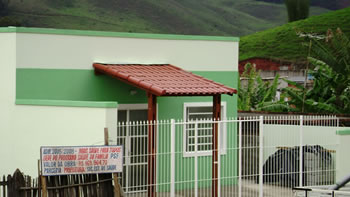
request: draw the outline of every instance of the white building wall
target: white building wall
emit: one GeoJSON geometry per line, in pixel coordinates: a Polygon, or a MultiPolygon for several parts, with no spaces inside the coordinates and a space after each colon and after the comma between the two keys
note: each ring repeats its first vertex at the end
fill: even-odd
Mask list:
{"type": "Polygon", "coordinates": [[[132,64],[136,63],[145,64],[160,64],[169,63],[190,71],[238,71],[238,42],[226,41],[181,40],[168,40],[152,39],[130,38],[108,37],[84,36],[61,35],[45,34],[17,33],[17,68],[38,68],[61,69],[92,69],[92,62],[109,63],[119,63],[132,64]]]}
{"type": "Polygon", "coordinates": [[[92,145],[103,144],[103,132],[105,127],[109,127],[110,133],[116,134],[117,108],[64,107],[28,105],[15,105],[16,95],[16,68],[74,69],[93,69],[92,62],[109,63],[123,63],[158,64],[169,63],[187,70],[194,71],[238,71],[238,42],[226,41],[180,40],[169,40],[88,36],[22,33],[2,33],[0,35],[0,58],[1,62],[0,87],[0,130],[1,134],[0,153],[1,157],[0,174],[12,174],[18,168],[28,175],[37,176],[37,160],[40,156],[40,146],[49,145],[92,145]]]}
{"type": "MultiPolygon", "coordinates": [[[[300,126],[290,125],[264,125],[264,141],[263,141],[265,149],[264,150],[264,163],[268,158],[269,156],[273,154],[278,150],[276,147],[291,147],[300,146],[300,126]]],[[[303,141],[303,145],[319,145],[331,151],[332,152],[336,152],[337,147],[339,138],[336,134],[336,130],[340,128],[336,127],[311,126],[303,126],[302,131],[303,129],[303,135],[302,137],[303,141]]]]}
{"type": "MultiPolygon", "coordinates": [[[[43,106],[17,105],[14,110],[14,114],[11,126],[12,128],[8,130],[9,136],[7,141],[2,141],[1,145],[2,155],[5,151],[7,158],[0,166],[0,174],[11,174],[18,168],[27,175],[37,176],[37,161],[40,157],[40,146],[68,146],[91,145],[104,145],[104,128],[106,127],[107,113],[115,112],[116,116],[117,108],[107,108],[69,107],[43,106]]],[[[116,121],[118,117],[109,117],[116,121]]]]}
{"type": "MultiPolygon", "coordinates": [[[[350,172],[350,167],[349,169],[350,163],[349,151],[350,149],[350,133],[346,133],[348,134],[338,134],[339,138],[339,146],[337,150],[337,160],[336,164],[337,168],[337,173],[336,180],[337,182],[340,181],[346,177],[349,176],[350,172]]],[[[342,128],[337,129],[340,130],[346,130],[350,131],[350,129],[349,127],[345,128],[344,127],[342,128]]]]}
{"type": "Polygon", "coordinates": [[[16,35],[12,33],[3,33],[0,37],[0,97],[0,155],[1,157],[0,174],[7,172],[3,166],[8,164],[10,159],[16,154],[16,147],[13,146],[17,140],[13,135],[13,127],[12,123],[14,118],[16,85],[15,86],[16,66],[16,35]]]}
{"type": "Polygon", "coordinates": [[[112,139],[116,139],[117,137],[117,127],[118,113],[118,109],[116,108],[107,108],[105,111],[106,116],[105,121],[106,128],[108,128],[109,145],[110,144],[115,144],[115,140],[113,141],[112,139]]]}

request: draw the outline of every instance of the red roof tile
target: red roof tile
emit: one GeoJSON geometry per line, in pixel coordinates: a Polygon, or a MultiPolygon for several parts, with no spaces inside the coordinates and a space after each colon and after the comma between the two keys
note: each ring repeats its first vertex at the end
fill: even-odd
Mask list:
{"type": "Polygon", "coordinates": [[[226,86],[184,70],[175,66],[168,64],[156,64],[152,65],[136,64],[106,64],[94,63],[93,66],[97,72],[106,74],[116,78],[124,82],[132,85],[158,96],[204,96],[222,94],[227,94],[232,95],[238,92],[237,90],[226,86]]]}

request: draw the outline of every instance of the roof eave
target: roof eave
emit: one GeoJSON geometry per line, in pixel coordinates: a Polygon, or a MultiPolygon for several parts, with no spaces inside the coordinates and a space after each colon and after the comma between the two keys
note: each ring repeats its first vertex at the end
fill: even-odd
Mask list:
{"type": "Polygon", "coordinates": [[[108,73],[108,69],[104,69],[106,68],[102,65],[98,63],[94,63],[93,66],[95,69],[95,74],[103,74],[112,76],[112,77],[117,79],[123,82],[124,83],[128,84],[135,87],[143,90],[157,96],[162,96],[165,94],[165,90],[163,90],[153,87],[152,89],[152,86],[148,87],[140,85],[137,85],[128,81],[128,80],[121,77],[115,73],[109,72],[108,73]]]}
{"type": "MultiPolygon", "coordinates": [[[[237,94],[237,90],[232,88],[226,87],[224,88],[227,90],[223,90],[220,92],[210,92],[206,93],[204,92],[176,93],[170,92],[166,92],[166,90],[158,87],[146,82],[140,81],[135,80],[131,77],[118,72],[110,68],[103,64],[98,63],[94,63],[93,66],[95,70],[95,74],[104,74],[109,75],[127,84],[131,85],[135,87],[143,90],[156,96],[212,96],[226,94],[232,96],[234,95],[232,94],[237,94]]],[[[195,74],[190,73],[193,75],[195,74]]]]}

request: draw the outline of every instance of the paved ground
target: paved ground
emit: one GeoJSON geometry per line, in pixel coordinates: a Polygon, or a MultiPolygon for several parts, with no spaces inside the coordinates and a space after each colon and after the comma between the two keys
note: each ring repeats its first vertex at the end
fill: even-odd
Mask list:
{"type": "MultiPolygon", "coordinates": [[[[294,197],[294,193],[293,193],[292,189],[284,187],[273,185],[265,184],[263,188],[264,193],[264,197],[294,197]]],[[[242,197],[259,197],[259,185],[254,183],[253,181],[248,181],[244,180],[242,183],[242,197]]],[[[221,187],[221,197],[238,197],[238,186],[233,186],[227,187],[229,186],[225,187],[221,187]]],[[[176,192],[176,197],[195,197],[195,195],[194,190],[184,190],[180,192],[176,192]]],[[[200,189],[198,192],[198,196],[201,197],[211,197],[211,190],[210,188],[208,189],[200,189]]],[[[130,197],[146,197],[148,193],[144,192],[141,192],[143,193],[126,194],[125,196],[130,197]]],[[[157,197],[168,197],[171,195],[168,193],[157,193],[157,197]]]]}

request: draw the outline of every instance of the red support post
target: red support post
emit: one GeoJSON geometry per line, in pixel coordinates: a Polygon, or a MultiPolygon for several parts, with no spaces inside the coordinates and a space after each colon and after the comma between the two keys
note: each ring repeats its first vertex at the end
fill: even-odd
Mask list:
{"type": "MultiPolygon", "coordinates": [[[[213,138],[212,145],[212,150],[213,148],[212,155],[212,197],[218,197],[218,171],[219,166],[218,165],[218,156],[219,158],[218,151],[218,123],[216,122],[214,124],[213,122],[212,133],[212,140],[213,138]]],[[[214,95],[213,98],[213,120],[217,121],[221,119],[221,95],[214,95]]]]}
{"type": "Polygon", "coordinates": [[[157,98],[154,94],[148,93],[148,119],[149,123],[148,130],[148,178],[147,176],[148,184],[148,197],[155,197],[156,191],[155,192],[156,176],[156,125],[157,113],[156,115],[157,109],[157,98]]]}

